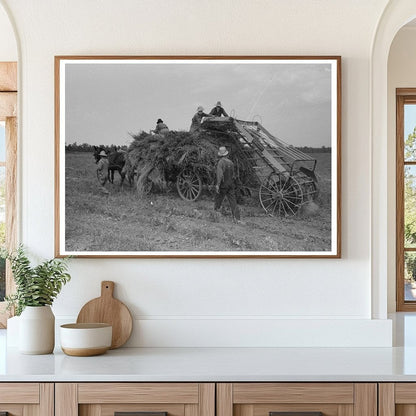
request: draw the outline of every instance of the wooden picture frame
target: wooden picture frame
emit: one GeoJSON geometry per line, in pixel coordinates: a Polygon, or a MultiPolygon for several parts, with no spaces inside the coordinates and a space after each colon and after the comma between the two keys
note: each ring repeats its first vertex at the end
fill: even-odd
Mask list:
{"type": "Polygon", "coordinates": [[[341,254],[341,57],[334,56],[55,56],[55,256],[71,255],[79,257],[218,258],[339,258],[341,254]],[[217,159],[224,159],[218,168],[217,159]]]}

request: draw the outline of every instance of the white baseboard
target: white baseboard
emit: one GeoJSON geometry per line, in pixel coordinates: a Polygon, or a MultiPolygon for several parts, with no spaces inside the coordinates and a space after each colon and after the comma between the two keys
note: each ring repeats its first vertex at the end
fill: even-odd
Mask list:
{"type": "MultiPolygon", "coordinates": [[[[135,319],[131,338],[124,346],[129,347],[392,347],[392,322],[388,320],[350,319],[260,319],[256,318],[236,319],[195,319],[187,317],[183,319],[153,319],[148,317],[135,319]]],[[[75,322],[71,317],[56,317],[57,328],[61,323],[75,322]]]]}

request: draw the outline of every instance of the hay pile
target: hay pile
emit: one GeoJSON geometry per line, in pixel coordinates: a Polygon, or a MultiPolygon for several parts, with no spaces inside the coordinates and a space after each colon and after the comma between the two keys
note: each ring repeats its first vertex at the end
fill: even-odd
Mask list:
{"type": "Polygon", "coordinates": [[[139,195],[145,193],[150,184],[152,189],[165,190],[167,186],[167,181],[174,181],[181,170],[187,167],[191,167],[196,170],[205,184],[213,184],[215,180],[215,170],[218,159],[217,153],[220,146],[226,146],[231,152],[231,158],[238,162],[239,167],[244,166],[249,169],[249,163],[242,157],[237,140],[233,135],[235,133],[226,134],[218,132],[203,131],[197,135],[182,131],[171,131],[165,136],[157,134],[153,135],[143,132],[132,136],[133,140],[128,149],[126,160],[126,173],[130,175],[137,174],[137,181],[136,185],[139,195]]]}

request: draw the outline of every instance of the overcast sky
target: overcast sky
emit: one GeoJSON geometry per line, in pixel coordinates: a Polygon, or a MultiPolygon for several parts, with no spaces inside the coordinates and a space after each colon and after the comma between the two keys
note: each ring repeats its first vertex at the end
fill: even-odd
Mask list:
{"type": "Polygon", "coordinates": [[[171,130],[188,130],[198,105],[202,105],[208,113],[219,99],[228,114],[240,119],[260,121],[266,129],[276,136],[295,146],[331,146],[331,67],[329,63],[295,63],[263,64],[231,63],[227,64],[211,63],[184,63],[170,64],[140,63],[131,64],[115,63],[96,64],[86,63],[66,63],[65,88],[66,99],[65,138],[66,143],[115,144],[128,144],[132,140],[129,134],[153,129],[158,118],[162,118],[171,130]]]}
{"type": "Polygon", "coordinates": [[[404,140],[406,141],[408,137],[409,134],[413,133],[413,131],[416,126],[416,105],[410,104],[406,104],[405,107],[404,114],[405,118],[404,131],[404,140]]]}

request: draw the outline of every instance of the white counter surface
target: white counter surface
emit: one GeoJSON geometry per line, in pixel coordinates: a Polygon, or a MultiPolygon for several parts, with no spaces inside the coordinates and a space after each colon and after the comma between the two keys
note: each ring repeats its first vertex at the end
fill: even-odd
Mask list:
{"type": "Polygon", "coordinates": [[[57,344],[54,354],[46,355],[22,355],[13,347],[6,348],[6,330],[0,330],[0,382],[34,381],[43,382],[98,382],[102,381],[133,382],[226,382],[262,381],[266,382],[303,381],[343,381],[360,382],[416,381],[416,313],[409,316],[395,314],[395,347],[391,348],[122,348],[109,351],[103,355],[94,357],[72,357],[65,355],[57,344]]]}
{"type": "Polygon", "coordinates": [[[0,359],[0,381],[38,381],[42,382],[85,381],[124,381],[128,382],[201,381],[211,382],[232,381],[403,381],[416,381],[416,348],[398,348],[123,348],[109,351],[104,355],[93,357],[69,357],[56,348],[54,355],[22,355],[14,349],[3,350],[0,359]]]}

